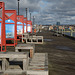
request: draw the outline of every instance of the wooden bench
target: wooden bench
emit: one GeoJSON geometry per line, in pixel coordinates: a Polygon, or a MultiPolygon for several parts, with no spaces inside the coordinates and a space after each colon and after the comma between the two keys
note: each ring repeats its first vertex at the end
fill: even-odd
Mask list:
{"type": "Polygon", "coordinates": [[[30,65],[28,66],[27,75],[48,75],[48,54],[46,53],[35,53],[31,61],[30,60],[30,65]]]}
{"type": "Polygon", "coordinates": [[[22,42],[24,43],[25,40],[25,43],[30,44],[43,44],[43,36],[35,36],[37,35],[30,36],[27,34],[23,34],[22,37],[22,42]]]}
{"type": "MultiPolygon", "coordinates": [[[[1,71],[0,72],[8,73],[12,72],[13,73],[17,73],[20,72],[18,73],[22,72],[26,72],[28,68],[29,62],[29,57],[28,59],[29,55],[30,54],[23,52],[19,53],[21,52],[4,52],[6,53],[1,52],[0,55],[0,59],[3,59],[1,60],[2,62],[1,67],[1,71]],[[10,69],[10,63],[9,59],[17,59],[15,58],[20,59],[22,59],[23,64],[22,62],[22,68],[20,69],[10,69]]],[[[12,62],[12,61],[11,60],[11,62],[12,62]]],[[[16,60],[16,62],[17,62],[17,61],[16,60]]],[[[13,64],[14,64],[14,63],[13,62],[13,64]]]]}
{"type": "Polygon", "coordinates": [[[19,52],[19,50],[25,50],[23,51],[27,50],[30,50],[30,58],[32,58],[34,54],[35,50],[35,45],[31,44],[18,44],[15,48],[15,52],[19,52]]]}
{"type": "Polygon", "coordinates": [[[31,36],[27,39],[26,43],[38,44],[43,44],[43,36],[31,36]],[[29,41],[28,42],[28,40],[29,40],[29,41]]]}
{"type": "Polygon", "coordinates": [[[58,33],[54,33],[53,35],[59,37],[64,35],[58,33]]]}
{"type": "Polygon", "coordinates": [[[27,38],[29,38],[29,34],[27,33],[23,33],[22,36],[22,42],[26,41],[27,38]]]}

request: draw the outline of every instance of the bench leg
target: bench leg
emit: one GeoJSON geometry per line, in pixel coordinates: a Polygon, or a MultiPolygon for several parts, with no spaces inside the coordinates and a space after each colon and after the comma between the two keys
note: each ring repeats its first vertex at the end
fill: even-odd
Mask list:
{"type": "Polygon", "coordinates": [[[35,52],[35,44],[33,47],[33,56],[35,52]]]}
{"type": "Polygon", "coordinates": [[[6,69],[8,69],[9,65],[9,59],[7,57],[6,62],[6,69]]]}
{"type": "Polygon", "coordinates": [[[23,59],[23,70],[26,71],[28,67],[28,59],[23,59]]]}
{"type": "Polygon", "coordinates": [[[6,59],[2,59],[2,71],[5,71],[6,69],[5,65],[6,63],[6,59]]]}
{"type": "Polygon", "coordinates": [[[27,39],[25,39],[25,40],[27,44],[27,39]]]}
{"type": "Polygon", "coordinates": [[[24,43],[24,39],[22,37],[22,43],[24,43]]]}
{"type": "Polygon", "coordinates": [[[34,57],[33,56],[33,49],[30,49],[30,58],[34,57]]]}
{"type": "Polygon", "coordinates": [[[31,43],[33,43],[32,38],[31,39],[31,43]]]}
{"type": "Polygon", "coordinates": [[[22,43],[23,41],[23,34],[22,36],[22,43]]]}
{"type": "Polygon", "coordinates": [[[15,49],[15,52],[19,52],[19,50],[17,49],[15,49]]]}

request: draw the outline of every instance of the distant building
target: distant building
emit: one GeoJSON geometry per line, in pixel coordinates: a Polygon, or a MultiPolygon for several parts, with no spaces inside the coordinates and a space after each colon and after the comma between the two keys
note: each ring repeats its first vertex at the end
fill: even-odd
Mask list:
{"type": "Polygon", "coordinates": [[[53,26],[51,26],[50,25],[49,30],[53,30],[53,26]]]}
{"type": "Polygon", "coordinates": [[[54,26],[53,29],[55,30],[59,29],[58,26],[54,26]]]}
{"type": "Polygon", "coordinates": [[[41,33],[42,29],[42,25],[39,25],[39,30],[41,33]]]}
{"type": "Polygon", "coordinates": [[[73,26],[69,26],[70,31],[72,29],[73,31],[74,27],[73,26]]]}
{"type": "Polygon", "coordinates": [[[49,30],[49,27],[52,25],[42,25],[42,29],[45,30],[49,30]]]}
{"type": "Polygon", "coordinates": [[[43,30],[50,30],[50,26],[51,26],[51,29],[53,29],[53,26],[50,25],[36,25],[38,24],[34,25],[34,29],[36,29],[36,30],[41,32],[43,30]]]}
{"type": "Polygon", "coordinates": [[[63,26],[59,26],[59,29],[63,29],[63,26]]]}
{"type": "Polygon", "coordinates": [[[60,25],[60,22],[57,22],[56,25],[60,25]]]}

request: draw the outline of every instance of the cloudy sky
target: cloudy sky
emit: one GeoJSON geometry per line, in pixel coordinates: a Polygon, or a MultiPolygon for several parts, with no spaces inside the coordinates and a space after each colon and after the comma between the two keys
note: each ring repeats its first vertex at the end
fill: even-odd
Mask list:
{"type": "MultiPolygon", "coordinates": [[[[24,15],[25,17],[25,8],[29,8],[29,10],[32,14],[32,16],[35,16],[35,24],[56,24],[57,20],[58,21],[62,24],[75,24],[75,0],[20,0],[20,15],[24,15]]],[[[5,9],[16,9],[17,11],[17,0],[0,0],[0,1],[4,1],[5,3],[5,9]]]]}

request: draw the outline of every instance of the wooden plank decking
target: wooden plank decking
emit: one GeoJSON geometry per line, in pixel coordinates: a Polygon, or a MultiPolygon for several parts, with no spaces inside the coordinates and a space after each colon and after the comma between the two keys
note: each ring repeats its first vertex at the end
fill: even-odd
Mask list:
{"type": "Polygon", "coordinates": [[[28,68],[27,73],[29,75],[48,75],[48,54],[46,53],[35,53],[33,58],[32,59],[28,68]]]}
{"type": "Polygon", "coordinates": [[[1,67],[2,65],[2,67],[0,71],[1,72],[7,73],[12,72],[14,73],[16,71],[17,74],[18,70],[20,72],[24,72],[28,69],[29,61],[29,57],[28,59],[29,55],[28,57],[29,54],[24,52],[1,52],[0,55],[0,59],[3,59],[1,60],[2,62],[1,67]],[[22,62],[23,69],[17,69],[19,70],[14,69],[10,69],[9,66],[10,68],[10,64],[9,59],[13,59],[11,58],[16,59],[14,58],[21,59],[22,59],[23,64],[22,62]]]}
{"type": "Polygon", "coordinates": [[[15,52],[19,52],[19,50],[25,50],[23,51],[27,50],[30,50],[30,57],[32,58],[34,54],[35,50],[35,45],[33,44],[18,44],[15,48],[15,52]]]}

